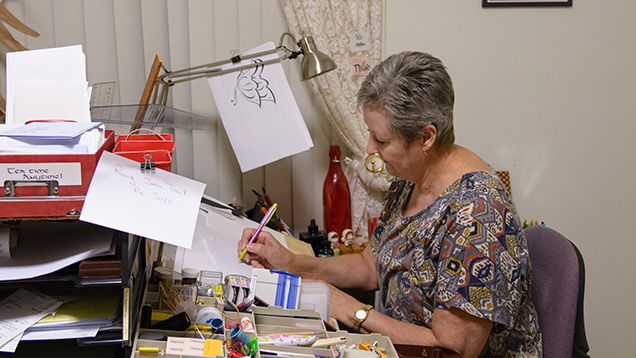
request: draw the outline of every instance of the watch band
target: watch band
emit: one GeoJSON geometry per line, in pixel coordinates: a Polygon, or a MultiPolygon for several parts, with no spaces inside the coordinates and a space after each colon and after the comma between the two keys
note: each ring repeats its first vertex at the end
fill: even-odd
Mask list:
{"type": "Polygon", "coordinates": [[[366,320],[368,316],[368,312],[372,309],[373,309],[373,305],[368,304],[355,311],[354,316],[353,329],[355,332],[359,332],[360,327],[362,323],[366,320]],[[358,313],[364,313],[364,315],[362,318],[358,318],[358,313]]]}

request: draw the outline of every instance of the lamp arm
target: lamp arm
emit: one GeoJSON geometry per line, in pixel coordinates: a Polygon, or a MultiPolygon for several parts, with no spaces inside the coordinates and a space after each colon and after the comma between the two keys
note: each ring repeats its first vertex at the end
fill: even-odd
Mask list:
{"type": "MultiPolygon", "coordinates": [[[[251,59],[260,57],[283,51],[283,54],[278,57],[274,62],[280,61],[289,57],[291,51],[283,47],[277,47],[277,48],[239,56],[230,59],[209,63],[192,67],[174,71],[168,71],[159,77],[158,80],[174,84],[201,78],[219,75],[230,72],[237,71],[247,68],[256,66],[258,64],[252,64],[235,67],[225,70],[221,69],[220,66],[231,62],[235,58],[239,61],[251,59]]],[[[267,63],[272,63],[271,61],[267,61],[267,63]]]]}
{"type": "Polygon", "coordinates": [[[291,33],[286,31],[282,33],[279,40],[279,44],[278,48],[279,48],[283,49],[289,53],[288,58],[290,59],[294,59],[298,57],[298,56],[302,54],[302,50],[294,51],[293,51],[289,49],[285,46],[283,44],[285,36],[290,36],[296,46],[300,48],[300,46],[294,35],[291,33]]]}
{"type": "Polygon", "coordinates": [[[212,77],[256,67],[260,65],[266,65],[279,62],[285,59],[292,59],[296,58],[303,53],[301,49],[294,51],[283,45],[285,36],[290,36],[296,45],[300,48],[299,44],[291,32],[284,32],[280,38],[279,46],[273,49],[233,57],[229,59],[209,63],[173,71],[168,71],[164,66],[164,73],[156,78],[156,84],[152,98],[152,103],[159,103],[165,105],[167,101],[168,90],[173,85],[198,79],[212,77]],[[254,62],[243,65],[222,69],[221,66],[231,62],[233,63],[274,54],[279,53],[279,57],[259,62],[254,62]]]}

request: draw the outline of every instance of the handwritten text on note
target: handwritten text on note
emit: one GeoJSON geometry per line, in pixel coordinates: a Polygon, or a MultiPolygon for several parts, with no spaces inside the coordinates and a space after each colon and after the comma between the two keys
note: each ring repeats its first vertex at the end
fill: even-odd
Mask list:
{"type": "Polygon", "coordinates": [[[148,238],[187,248],[191,247],[199,206],[205,184],[160,169],[140,171],[140,163],[105,151],[98,164],[87,194],[80,216],[80,220],[138,235],[148,238]]]}
{"type": "Polygon", "coordinates": [[[62,304],[63,303],[42,294],[36,293],[24,289],[20,289],[0,302],[0,347],[4,345],[16,336],[23,332],[43,317],[56,310],[62,304]]]}

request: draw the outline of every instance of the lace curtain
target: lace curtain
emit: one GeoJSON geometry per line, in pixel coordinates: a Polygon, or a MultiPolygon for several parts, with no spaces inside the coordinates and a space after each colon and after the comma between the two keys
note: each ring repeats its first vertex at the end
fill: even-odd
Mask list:
{"type": "Polygon", "coordinates": [[[351,69],[351,57],[373,58],[376,62],[380,60],[381,51],[382,11],[382,0],[281,0],[290,31],[297,36],[311,35],[316,43],[317,47],[331,56],[338,65],[337,69],[326,75],[320,76],[308,81],[319,105],[329,120],[333,128],[353,154],[345,160],[345,172],[350,186],[352,207],[352,228],[357,237],[367,237],[367,212],[374,216],[380,211],[384,194],[390,183],[390,179],[386,171],[374,174],[366,170],[364,164],[368,135],[368,131],[361,114],[356,105],[356,93],[365,77],[353,75],[351,69]],[[352,53],[350,47],[350,35],[355,33],[365,33],[369,35],[370,50],[352,53]]]}

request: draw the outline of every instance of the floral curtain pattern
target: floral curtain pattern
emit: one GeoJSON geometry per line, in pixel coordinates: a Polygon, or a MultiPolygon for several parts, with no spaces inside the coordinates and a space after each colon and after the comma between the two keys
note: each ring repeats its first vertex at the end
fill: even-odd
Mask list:
{"type": "Polygon", "coordinates": [[[367,227],[367,214],[372,213],[379,213],[384,194],[390,183],[389,175],[384,171],[380,173],[370,173],[364,166],[368,136],[368,131],[361,114],[356,105],[356,93],[365,76],[354,75],[351,69],[351,57],[364,57],[379,62],[381,55],[382,12],[382,0],[281,0],[290,31],[297,36],[311,35],[321,51],[329,54],[339,67],[335,71],[308,81],[319,105],[329,120],[332,127],[353,154],[345,160],[345,171],[351,192],[352,218],[353,230],[357,237],[368,236],[367,227]],[[368,34],[369,49],[361,52],[353,52],[350,43],[350,35],[357,34],[368,34]]]}

